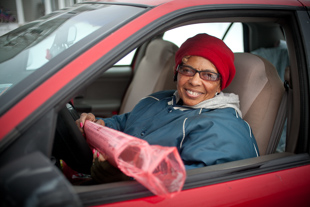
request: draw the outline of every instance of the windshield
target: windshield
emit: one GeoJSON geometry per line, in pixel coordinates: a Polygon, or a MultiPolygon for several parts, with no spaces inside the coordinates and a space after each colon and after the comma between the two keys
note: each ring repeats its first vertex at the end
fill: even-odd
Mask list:
{"type": "Polygon", "coordinates": [[[143,10],[143,8],[120,5],[90,4],[77,4],[70,8],[67,8],[50,14],[40,19],[25,25],[0,37],[0,96],[7,92],[8,90],[31,74],[34,71],[39,69],[54,58],[81,40],[100,29],[100,35],[110,32],[114,28],[143,10]]]}

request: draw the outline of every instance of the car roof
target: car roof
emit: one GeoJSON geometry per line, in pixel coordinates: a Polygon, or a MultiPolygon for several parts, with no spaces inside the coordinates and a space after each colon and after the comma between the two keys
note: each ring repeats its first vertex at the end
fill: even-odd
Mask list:
{"type": "Polygon", "coordinates": [[[111,3],[115,3],[132,4],[139,4],[149,6],[155,6],[172,1],[173,0],[150,0],[152,1],[148,0],[95,0],[93,1],[86,1],[89,2],[96,2],[111,3]]]}
{"type": "MultiPolygon", "coordinates": [[[[138,4],[148,6],[157,6],[163,4],[169,3],[169,2],[187,5],[187,6],[191,6],[199,4],[200,5],[224,4],[257,4],[278,5],[300,6],[302,6],[301,5],[300,1],[296,0],[189,0],[150,0],[99,0],[95,0],[93,1],[86,1],[89,2],[95,2],[112,3],[133,4],[138,4]]],[[[307,0],[302,0],[303,3],[309,5],[309,1],[307,0]]]]}

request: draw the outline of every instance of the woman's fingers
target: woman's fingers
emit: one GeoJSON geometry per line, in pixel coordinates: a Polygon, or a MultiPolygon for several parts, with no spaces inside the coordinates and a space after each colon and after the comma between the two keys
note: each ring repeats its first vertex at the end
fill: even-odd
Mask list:
{"type": "Polygon", "coordinates": [[[97,160],[96,158],[91,168],[91,175],[94,180],[99,183],[106,183],[115,182],[119,181],[130,180],[131,178],[127,176],[123,173],[116,167],[115,167],[112,165],[107,161],[102,162],[97,160]]]}
{"type": "Polygon", "coordinates": [[[85,121],[88,120],[94,122],[96,121],[96,119],[94,115],[95,114],[89,113],[82,113],[80,117],[80,123],[83,123],[80,125],[84,125],[85,121]]]}
{"type": "Polygon", "coordinates": [[[99,155],[98,159],[101,163],[102,162],[106,160],[100,152],[99,155]]]}
{"type": "Polygon", "coordinates": [[[83,126],[83,125],[80,120],[81,119],[78,119],[75,121],[78,128],[82,134],[84,133],[83,126]]]}
{"type": "Polygon", "coordinates": [[[76,124],[81,132],[81,133],[85,133],[84,132],[83,128],[86,120],[93,121],[91,122],[95,122],[97,121],[95,117],[92,113],[82,113],[79,119],[77,121],[76,119],[76,124]]]}
{"type": "Polygon", "coordinates": [[[95,122],[100,125],[105,126],[105,122],[101,119],[99,119],[95,122]]]}
{"type": "Polygon", "coordinates": [[[106,159],[100,152],[94,149],[93,150],[93,163],[97,157],[98,159],[98,161],[101,162],[105,161],[106,159]]]}

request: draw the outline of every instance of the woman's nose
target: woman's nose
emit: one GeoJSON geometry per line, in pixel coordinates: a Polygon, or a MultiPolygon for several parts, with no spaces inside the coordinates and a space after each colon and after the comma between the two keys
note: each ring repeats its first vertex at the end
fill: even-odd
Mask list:
{"type": "Polygon", "coordinates": [[[189,82],[194,86],[201,85],[202,80],[201,79],[199,75],[199,73],[196,73],[194,76],[189,79],[189,82]]]}

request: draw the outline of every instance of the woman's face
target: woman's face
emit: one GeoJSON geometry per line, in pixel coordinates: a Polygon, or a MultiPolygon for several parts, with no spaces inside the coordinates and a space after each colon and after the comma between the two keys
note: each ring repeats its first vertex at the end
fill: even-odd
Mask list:
{"type": "MultiPolygon", "coordinates": [[[[177,89],[181,99],[183,100],[183,105],[193,106],[203,101],[214,97],[216,93],[221,91],[220,88],[220,80],[216,81],[207,81],[200,78],[199,73],[197,73],[192,77],[186,76],[178,73],[177,84],[177,89]]],[[[208,60],[202,57],[198,56],[190,56],[184,64],[188,65],[194,68],[199,71],[204,70],[209,70],[213,72],[218,73],[216,67],[208,60]]]]}

